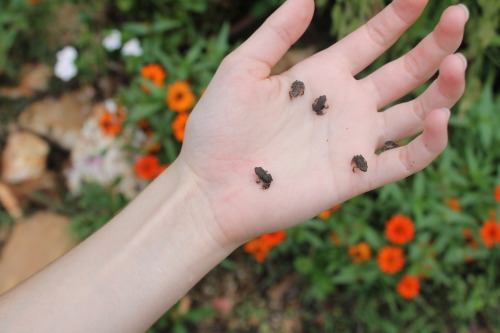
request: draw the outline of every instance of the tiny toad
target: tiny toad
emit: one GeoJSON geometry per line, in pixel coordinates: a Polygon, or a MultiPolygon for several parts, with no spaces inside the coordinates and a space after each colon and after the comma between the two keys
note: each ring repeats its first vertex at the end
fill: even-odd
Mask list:
{"type": "Polygon", "coordinates": [[[355,164],[355,165],[352,170],[354,173],[356,168],[364,172],[366,172],[368,168],[367,162],[362,155],[356,155],[352,158],[351,163],[355,164]]]}
{"type": "Polygon", "coordinates": [[[325,113],[322,111],[328,109],[328,104],[326,104],[326,99],[327,101],[326,95],[321,95],[321,96],[315,99],[312,105],[312,108],[314,112],[318,115],[322,115],[325,113]]]}
{"type": "Polygon", "coordinates": [[[265,170],[261,167],[255,167],[255,172],[259,179],[255,182],[258,183],[263,182],[262,189],[264,189],[264,190],[269,188],[271,183],[273,180],[272,176],[265,170]]]}
{"type": "Polygon", "coordinates": [[[304,83],[298,80],[297,80],[292,83],[291,88],[289,92],[290,100],[294,97],[302,96],[303,95],[305,90],[305,86],[304,83]]]}
{"type": "Polygon", "coordinates": [[[399,146],[398,144],[393,141],[386,141],[383,148],[382,147],[382,151],[385,151],[391,149],[398,148],[399,146]]]}

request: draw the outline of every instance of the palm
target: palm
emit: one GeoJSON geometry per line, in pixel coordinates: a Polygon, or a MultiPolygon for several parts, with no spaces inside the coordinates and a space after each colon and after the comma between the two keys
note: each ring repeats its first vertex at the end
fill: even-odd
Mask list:
{"type": "MultiPolygon", "coordinates": [[[[277,41],[261,39],[269,25],[277,26],[284,15],[291,15],[298,9],[289,4],[273,15],[256,34],[225,60],[202,99],[192,114],[188,125],[181,159],[187,163],[197,176],[202,188],[207,189],[216,216],[233,216],[234,221],[219,221],[227,236],[237,239],[249,234],[259,234],[289,227],[355,195],[407,176],[426,166],[446,145],[446,115],[438,111],[430,113],[433,109],[452,106],[463,92],[463,65],[458,57],[444,58],[459,46],[466,17],[455,8],[446,13],[437,29],[410,53],[412,59],[424,53],[423,66],[410,73],[407,67],[408,59],[404,57],[384,67],[361,81],[353,77],[386,48],[409,23],[393,28],[385,45],[373,41],[364,26],[346,39],[300,63],[282,75],[269,77],[270,66],[277,61],[285,50],[265,55],[255,51],[277,41]],[[441,75],[418,100],[393,107],[385,112],[376,112],[428,79],[441,64],[441,75]],[[408,146],[388,151],[380,155],[375,154],[387,140],[397,141],[418,133],[424,128],[424,134],[408,146]],[[274,180],[269,189],[263,191],[253,170],[257,165],[270,172],[274,180]],[[324,115],[314,114],[311,103],[321,95],[326,95],[329,106],[324,115]],[[290,100],[288,93],[293,80],[302,80],[306,87],[304,95],[290,100]],[[354,155],[363,155],[368,164],[368,171],[353,170],[352,159],[354,155]],[[371,50],[353,57],[348,56],[355,43],[364,43],[371,50]],[[451,21],[462,21],[451,33],[446,30],[451,21]],[[214,192],[209,191],[213,188],[224,189],[214,192]],[[430,112],[424,125],[423,119],[430,112]]],[[[407,2],[422,3],[418,0],[402,0],[372,20],[372,25],[381,24],[407,2]]],[[[288,47],[301,33],[302,26],[289,34],[290,40],[283,42],[282,35],[274,36],[288,47]]]]}

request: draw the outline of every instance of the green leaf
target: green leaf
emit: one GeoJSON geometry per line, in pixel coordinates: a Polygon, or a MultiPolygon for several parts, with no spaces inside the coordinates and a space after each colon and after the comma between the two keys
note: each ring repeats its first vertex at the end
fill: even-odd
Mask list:
{"type": "Polygon", "coordinates": [[[132,0],[116,0],[116,4],[119,9],[124,12],[128,12],[132,7],[134,3],[134,1],[132,0]]]}
{"type": "Polygon", "coordinates": [[[179,153],[177,146],[177,144],[174,139],[170,137],[166,137],[164,141],[163,142],[165,146],[166,151],[169,164],[174,162],[177,157],[179,153]]]}
{"type": "Polygon", "coordinates": [[[384,235],[379,232],[381,231],[377,232],[373,229],[373,228],[369,227],[365,228],[363,236],[366,241],[370,244],[372,248],[380,248],[382,245],[384,241],[383,236],[384,235]]]}
{"type": "Polygon", "coordinates": [[[482,145],[486,148],[490,146],[492,141],[494,128],[491,126],[493,121],[492,116],[491,110],[493,109],[493,100],[491,90],[489,87],[485,89],[484,88],[480,102],[477,107],[477,112],[479,112],[479,124],[480,129],[479,133],[482,145]]]}
{"type": "Polygon", "coordinates": [[[323,243],[323,239],[314,232],[312,232],[306,229],[304,229],[302,233],[300,235],[300,242],[303,243],[307,243],[317,248],[318,248],[322,247],[323,243]]]}
{"type": "Polygon", "coordinates": [[[336,283],[341,284],[352,284],[356,282],[356,277],[357,279],[358,273],[356,272],[356,268],[354,265],[350,265],[341,270],[339,273],[334,276],[333,276],[332,280],[336,283]]]}
{"type": "Polygon", "coordinates": [[[130,22],[132,23],[127,23],[123,25],[123,31],[129,33],[134,36],[143,36],[149,34],[151,31],[151,26],[148,25],[144,23],[138,23],[130,22]]]}
{"type": "Polygon", "coordinates": [[[155,102],[151,102],[139,104],[131,108],[127,119],[132,122],[137,121],[144,118],[147,118],[162,110],[163,110],[163,105],[158,102],[159,101],[153,101],[155,102]]]}
{"type": "Polygon", "coordinates": [[[215,50],[220,54],[227,52],[229,46],[228,45],[228,41],[230,28],[230,24],[226,21],[222,26],[218,36],[217,37],[216,42],[216,46],[215,50]]]}
{"type": "Polygon", "coordinates": [[[218,265],[222,268],[226,269],[230,271],[235,271],[238,269],[238,265],[232,260],[228,258],[225,259],[218,265]]]}
{"type": "Polygon", "coordinates": [[[190,48],[187,53],[185,57],[185,61],[190,64],[193,63],[200,58],[200,56],[204,47],[204,42],[203,44],[202,40],[200,40],[190,48]]]}
{"type": "Polygon", "coordinates": [[[465,252],[463,248],[451,247],[450,246],[445,253],[443,260],[444,262],[452,265],[463,264],[465,256],[465,252]]]}
{"type": "Polygon", "coordinates": [[[189,310],[184,316],[183,314],[183,319],[184,319],[193,323],[198,323],[205,319],[214,314],[214,310],[208,307],[201,307],[203,308],[193,309],[189,310]]]}
{"type": "Polygon", "coordinates": [[[294,261],[294,266],[295,270],[302,274],[307,275],[312,271],[314,266],[310,258],[306,257],[297,257],[294,261]]]}
{"type": "Polygon", "coordinates": [[[169,19],[165,18],[161,18],[154,21],[150,28],[151,32],[158,33],[163,33],[172,30],[181,26],[183,24],[179,21],[169,19]]]}
{"type": "Polygon", "coordinates": [[[176,323],[175,321],[172,332],[175,333],[188,333],[188,331],[186,327],[185,326],[182,321],[177,321],[176,323]]]}
{"type": "Polygon", "coordinates": [[[415,199],[420,199],[424,197],[425,193],[425,176],[423,172],[418,172],[420,173],[415,174],[413,178],[413,193],[412,193],[415,199]]]}

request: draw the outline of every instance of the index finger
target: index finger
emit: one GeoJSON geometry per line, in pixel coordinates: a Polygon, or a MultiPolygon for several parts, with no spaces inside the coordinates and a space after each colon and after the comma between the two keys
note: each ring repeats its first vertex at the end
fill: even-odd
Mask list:
{"type": "Polygon", "coordinates": [[[343,59],[349,68],[351,73],[355,75],[364,69],[392,45],[418,18],[427,4],[428,0],[395,0],[378,14],[371,19],[365,24],[329,48],[324,51],[336,54],[336,57],[343,59]]]}

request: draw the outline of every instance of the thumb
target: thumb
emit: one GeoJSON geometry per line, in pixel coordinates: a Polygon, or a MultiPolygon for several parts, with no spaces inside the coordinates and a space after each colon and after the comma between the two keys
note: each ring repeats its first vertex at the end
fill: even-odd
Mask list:
{"type": "Polygon", "coordinates": [[[314,10],[314,0],[287,0],[284,4],[279,7],[260,27],[256,32],[249,37],[238,49],[233,52],[239,62],[243,61],[252,66],[253,70],[257,69],[257,75],[263,78],[269,76],[271,69],[283,56],[293,43],[295,43],[304,32],[311,21],[314,10]]]}

